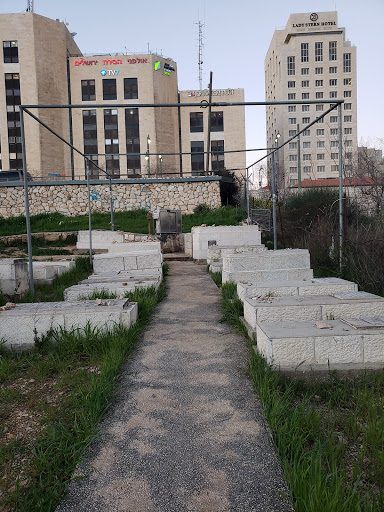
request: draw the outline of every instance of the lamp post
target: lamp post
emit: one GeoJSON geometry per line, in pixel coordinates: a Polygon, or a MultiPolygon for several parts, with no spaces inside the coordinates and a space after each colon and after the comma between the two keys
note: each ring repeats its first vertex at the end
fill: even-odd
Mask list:
{"type": "MultiPolygon", "coordinates": [[[[277,149],[276,154],[276,190],[278,196],[279,182],[279,156],[278,149],[277,149]]],[[[275,139],[276,149],[277,147],[278,148],[279,139],[281,136],[279,132],[278,132],[275,139]]]]}
{"type": "Polygon", "coordinates": [[[162,155],[158,155],[159,159],[160,167],[160,175],[162,178],[162,155]]]}
{"type": "Polygon", "coordinates": [[[149,149],[149,145],[151,142],[150,136],[148,134],[147,137],[147,147],[145,159],[147,160],[147,172],[149,176],[150,174],[150,166],[149,149]]]}

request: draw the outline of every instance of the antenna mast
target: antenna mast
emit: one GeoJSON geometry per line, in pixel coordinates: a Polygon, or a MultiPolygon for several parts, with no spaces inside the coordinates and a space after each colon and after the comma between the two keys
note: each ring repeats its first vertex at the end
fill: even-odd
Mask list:
{"type": "Polygon", "coordinates": [[[203,76],[202,78],[203,71],[202,67],[203,63],[203,33],[202,29],[205,25],[199,20],[196,24],[198,25],[199,37],[198,42],[199,40],[198,54],[198,58],[199,78],[199,82],[200,90],[202,90],[202,84],[203,76]]]}
{"type": "Polygon", "coordinates": [[[27,7],[26,12],[32,12],[33,14],[34,10],[34,0],[27,0],[27,7]]]}

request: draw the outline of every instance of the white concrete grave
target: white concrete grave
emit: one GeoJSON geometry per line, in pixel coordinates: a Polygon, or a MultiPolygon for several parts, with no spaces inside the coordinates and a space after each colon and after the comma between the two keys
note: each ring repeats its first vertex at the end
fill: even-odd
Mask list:
{"type": "MultiPolygon", "coordinates": [[[[124,243],[124,233],[121,231],[99,230],[92,230],[92,249],[108,249],[109,246],[114,243],[124,243]]],[[[77,246],[76,244],[77,249],[89,249],[89,230],[82,230],[78,232],[77,246]]]]}
{"type": "Polygon", "coordinates": [[[251,328],[255,332],[258,323],[268,323],[288,321],[308,321],[338,319],[346,317],[355,318],[361,318],[371,316],[379,317],[384,316],[384,298],[379,296],[363,292],[345,293],[338,293],[337,296],[308,295],[300,296],[299,295],[278,297],[274,296],[261,297],[253,299],[247,297],[244,301],[244,318],[246,322],[251,328]]]}
{"type": "Polygon", "coordinates": [[[108,246],[108,253],[122,253],[154,251],[161,253],[161,243],[158,241],[148,241],[146,242],[133,242],[117,243],[113,243],[108,246]]]}
{"type": "Polygon", "coordinates": [[[37,284],[51,284],[55,277],[69,271],[70,270],[75,267],[75,262],[68,260],[59,260],[57,261],[52,261],[48,262],[44,261],[33,262],[33,272],[34,282],[37,284]]]}
{"type": "Polygon", "coordinates": [[[216,241],[216,245],[223,246],[261,245],[261,233],[259,230],[258,226],[252,225],[247,226],[204,226],[193,227],[191,231],[192,235],[193,255],[193,259],[198,260],[207,260],[208,242],[212,241],[216,241]]]}
{"type": "Polygon", "coordinates": [[[157,251],[143,251],[139,252],[124,253],[126,252],[101,254],[94,256],[94,272],[97,274],[112,272],[131,271],[154,269],[161,269],[162,265],[162,255],[157,251]]]}
{"type": "Polygon", "coordinates": [[[237,282],[247,280],[254,282],[278,280],[296,280],[311,279],[313,276],[313,272],[310,268],[310,256],[308,250],[304,249],[285,249],[281,250],[271,251],[250,252],[239,254],[228,254],[223,256],[223,266],[222,279],[223,283],[231,281],[237,282]]]}
{"type": "Polygon", "coordinates": [[[300,280],[286,281],[282,280],[266,282],[249,282],[246,281],[237,283],[237,295],[243,303],[245,298],[265,297],[270,295],[277,296],[302,295],[332,295],[343,292],[357,292],[358,288],[356,283],[338,278],[314,278],[306,280],[300,280]]]}
{"type": "Polygon", "coordinates": [[[19,350],[33,348],[35,340],[35,336],[40,337],[45,334],[52,328],[63,328],[69,330],[76,328],[83,329],[88,323],[92,328],[109,329],[121,324],[121,325],[129,327],[137,321],[137,303],[131,303],[126,299],[107,299],[99,306],[96,301],[62,302],[32,303],[24,304],[18,304],[12,309],[0,312],[0,339],[5,340],[5,347],[19,350]]]}
{"type": "Polygon", "coordinates": [[[103,282],[89,282],[72,286],[68,288],[64,291],[64,300],[72,302],[74,301],[85,300],[90,296],[96,297],[95,296],[98,292],[101,296],[104,292],[113,294],[117,297],[124,297],[126,293],[139,289],[143,289],[153,287],[158,288],[160,284],[159,279],[142,279],[140,280],[134,280],[122,282],[105,281],[103,282]]]}
{"type": "Polygon", "coordinates": [[[0,293],[5,296],[11,298],[20,298],[29,290],[29,279],[28,264],[26,260],[21,258],[0,258],[0,293]]]}
{"type": "MultiPolygon", "coordinates": [[[[289,322],[266,323],[262,322],[257,325],[257,349],[266,359],[268,363],[281,367],[282,369],[309,368],[316,370],[322,366],[331,369],[340,365],[353,365],[358,368],[369,367],[369,363],[384,363],[384,328],[375,328],[369,327],[369,322],[365,323],[365,328],[357,329],[348,324],[354,319],[344,319],[342,320],[330,320],[326,322],[316,322],[312,321],[300,322],[295,321],[289,322]],[[330,327],[320,328],[321,324],[325,324],[330,327]]],[[[384,325],[383,317],[380,325],[384,325]]]]}

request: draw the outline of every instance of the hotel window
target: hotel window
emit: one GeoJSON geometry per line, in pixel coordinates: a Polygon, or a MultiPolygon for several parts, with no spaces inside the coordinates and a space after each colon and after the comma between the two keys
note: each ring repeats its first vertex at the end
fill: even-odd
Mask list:
{"type": "Polygon", "coordinates": [[[304,166],[303,168],[303,172],[306,173],[310,173],[311,171],[311,166],[304,166]]]}
{"type": "Polygon", "coordinates": [[[222,170],[225,168],[224,161],[224,140],[214,140],[216,141],[211,141],[211,160],[212,170],[222,170]]]}
{"type": "Polygon", "coordinates": [[[16,41],[3,41],[3,53],[4,63],[17,63],[19,62],[18,53],[18,42],[16,41]]]}
{"type": "Polygon", "coordinates": [[[350,91],[344,91],[344,98],[351,97],[352,95],[352,91],[348,90],[350,91]]]}
{"type": "Polygon", "coordinates": [[[288,93],[288,100],[295,100],[296,98],[296,93],[288,93]]]}
{"type": "Polygon", "coordinates": [[[6,100],[6,104],[9,106],[17,106],[21,104],[20,87],[20,81],[19,74],[5,74],[5,78],[6,100]]]}
{"type": "Polygon", "coordinates": [[[315,73],[316,75],[321,74],[323,74],[323,67],[316,67],[315,69],[315,73]]]}
{"type": "Polygon", "coordinates": [[[310,136],[310,130],[308,129],[306,130],[301,134],[304,136],[310,136]]]}
{"type": "Polygon", "coordinates": [[[330,116],[330,123],[337,123],[338,121],[338,117],[336,116],[330,116]]]}
{"type": "Polygon", "coordinates": [[[317,141],[317,148],[324,148],[325,146],[325,142],[323,141],[317,141]]]}
{"type": "Polygon", "coordinates": [[[316,99],[323,99],[323,92],[316,92],[316,99]]]}
{"type": "Polygon", "coordinates": [[[324,118],[316,118],[318,125],[320,123],[324,123],[324,118]]]}
{"type": "Polygon", "coordinates": [[[344,134],[347,135],[351,135],[352,133],[352,128],[344,128],[344,134]]]}
{"type": "Polygon", "coordinates": [[[301,74],[304,75],[309,75],[309,68],[302,68],[301,70],[301,74]]]}
{"type": "Polygon", "coordinates": [[[216,112],[211,112],[211,132],[215,132],[224,131],[223,112],[224,111],[218,111],[216,112]]]}
{"type": "Polygon", "coordinates": [[[138,99],[138,85],[137,78],[124,78],[124,99],[138,99]]]}
{"type": "Polygon", "coordinates": [[[295,81],[288,81],[288,88],[295,88],[295,81]]]}
{"type": "Polygon", "coordinates": [[[96,110],[82,110],[83,122],[83,129],[84,151],[84,155],[89,155],[93,162],[94,163],[88,162],[89,165],[90,177],[97,179],[99,176],[99,171],[94,164],[98,165],[98,156],[97,129],[96,114],[96,110]]]}
{"type": "Polygon", "coordinates": [[[337,91],[331,91],[330,94],[330,98],[337,98],[337,91]]]}
{"type": "Polygon", "coordinates": [[[331,165],[331,171],[334,172],[338,172],[339,170],[339,165],[331,165]]]}
{"type": "Polygon", "coordinates": [[[289,149],[297,149],[297,142],[290,142],[289,145],[289,149]]]}
{"type": "Polygon", "coordinates": [[[303,160],[306,161],[311,160],[311,154],[303,154],[303,160]]]}
{"type": "Polygon", "coordinates": [[[289,130],[289,137],[292,137],[296,135],[296,130],[289,130]]]}
{"type": "Polygon", "coordinates": [[[139,122],[139,108],[129,108],[125,110],[126,143],[127,163],[127,173],[137,175],[135,174],[140,174],[141,170],[140,149],[139,122]]]}
{"type": "Polygon", "coordinates": [[[120,177],[120,172],[119,157],[118,155],[119,151],[118,128],[118,116],[117,109],[104,109],[104,125],[105,147],[105,153],[107,154],[106,161],[106,168],[110,173],[113,177],[120,177]],[[109,158],[107,157],[112,154],[118,154],[113,157],[109,158]]]}
{"type": "Polygon", "coordinates": [[[116,79],[103,79],[103,100],[116,100],[117,98],[116,79]]]}
{"type": "Polygon", "coordinates": [[[333,136],[337,136],[338,134],[338,128],[331,128],[330,131],[330,135],[333,136]]]}
{"type": "Polygon", "coordinates": [[[321,154],[317,154],[317,160],[325,160],[325,154],[323,153],[319,153],[321,154]]]}
{"type": "Polygon", "coordinates": [[[329,69],[329,73],[332,74],[337,73],[337,67],[330,67],[329,69]]]}
{"type": "Polygon", "coordinates": [[[23,170],[22,158],[21,135],[20,115],[19,106],[21,103],[19,74],[5,74],[5,81],[7,112],[8,139],[9,151],[10,155],[9,166],[10,170],[23,170]]]}
{"type": "Polygon", "coordinates": [[[350,103],[344,103],[344,110],[351,110],[352,108],[352,104],[350,103]]]}
{"type": "Polygon", "coordinates": [[[321,166],[317,166],[317,172],[320,173],[325,172],[325,166],[323,165],[319,165],[321,166]]]}
{"type": "Polygon", "coordinates": [[[288,124],[296,124],[296,118],[288,118],[288,124]]]}
{"type": "Polygon", "coordinates": [[[309,81],[302,81],[301,83],[302,87],[309,87],[309,81]]]}
{"type": "Polygon", "coordinates": [[[95,80],[81,80],[82,101],[94,101],[96,100],[95,87],[95,80]]]}
{"type": "Polygon", "coordinates": [[[346,115],[348,116],[344,116],[344,122],[352,122],[352,116],[350,115],[346,115]]]}
{"type": "Polygon", "coordinates": [[[303,142],[303,149],[310,149],[311,145],[311,142],[303,142]]]}
{"type": "Polygon", "coordinates": [[[329,82],[329,86],[337,86],[337,79],[330,79],[329,82]]]}
{"type": "Polygon", "coordinates": [[[288,56],[287,59],[287,74],[290,75],[295,75],[295,57],[293,56],[288,56]]]}
{"type": "Polygon", "coordinates": [[[338,160],[339,156],[339,153],[331,153],[331,159],[334,160],[338,160]]]}
{"type": "Polygon", "coordinates": [[[106,158],[106,169],[107,171],[112,177],[117,178],[120,176],[120,171],[119,156],[117,155],[112,155],[108,154],[110,155],[106,155],[105,160],[106,158]]]}
{"type": "Polygon", "coordinates": [[[345,158],[348,159],[352,159],[352,153],[350,152],[346,152],[345,154],[345,158]]]}
{"type": "Polygon", "coordinates": [[[315,83],[316,87],[320,87],[323,86],[323,80],[316,80],[315,83]]]}
{"type": "Polygon", "coordinates": [[[289,167],[289,170],[290,174],[294,174],[297,173],[297,167],[289,167]]]}
{"type": "Polygon", "coordinates": [[[352,84],[352,80],[349,78],[347,78],[343,80],[344,85],[349,86],[352,84]]]}
{"type": "Polygon", "coordinates": [[[289,161],[297,161],[297,155],[295,154],[291,154],[293,155],[289,155],[289,161]]]}
{"type": "Polygon", "coordinates": [[[296,112],[296,106],[294,105],[289,105],[288,108],[288,112],[296,112]]]}
{"type": "Polygon", "coordinates": [[[352,140],[345,140],[344,142],[344,146],[347,147],[351,147],[352,145],[352,140]]]}
{"type": "Polygon", "coordinates": [[[346,53],[344,54],[343,55],[343,72],[351,72],[351,53],[346,53]]]}
{"type": "Polygon", "coordinates": [[[302,105],[302,111],[305,112],[309,111],[310,109],[310,105],[302,105]]]}
{"type": "Polygon", "coordinates": [[[193,175],[197,175],[204,170],[204,141],[191,141],[191,167],[193,175]]]}
{"type": "Polygon", "coordinates": [[[310,96],[310,93],[302,93],[302,100],[309,100],[310,96]]]}
{"type": "Polygon", "coordinates": [[[302,119],[302,123],[305,124],[309,124],[310,122],[310,117],[303,117],[302,119]]]}
{"type": "Polygon", "coordinates": [[[316,105],[316,111],[323,111],[324,109],[324,105],[316,105]]]}
{"type": "Polygon", "coordinates": [[[301,62],[309,62],[309,43],[301,43],[301,62]]]}
{"type": "Polygon", "coordinates": [[[324,134],[324,129],[317,129],[316,131],[316,135],[319,136],[323,136],[324,134]]]}
{"type": "Polygon", "coordinates": [[[330,143],[330,147],[332,148],[336,148],[339,147],[339,142],[337,141],[331,141],[330,143]]]}
{"type": "Polygon", "coordinates": [[[337,42],[335,41],[330,41],[329,44],[329,59],[330,61],[334,61],[337,60],[337,42]]]}
{"type": "Polygon", "coordinates": [[[190,112],[190,131],[191,133],[198,132],[203,132],[203,113],[201,112],[190,112]]]}
{"type": "Polygon", "coordinates": [[[316,43],[315,44],[315,61],[318,62],[323,61],[323,44],[322,42],[318,42],[316,43]]]}

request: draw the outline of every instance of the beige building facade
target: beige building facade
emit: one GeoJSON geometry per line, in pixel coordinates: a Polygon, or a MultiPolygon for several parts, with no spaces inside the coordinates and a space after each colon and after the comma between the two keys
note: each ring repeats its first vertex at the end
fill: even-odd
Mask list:
{"type": "Polygon", "coordinates": [[[357,117],[356,48],[345,38],[345,29],[338,26],[337,12],[291,14],[284,30],[276,30],[271,41],[265,60],[265,88],[267,101],[292,101],[293,104],[266,106],[267,145],[271,148],[276,146],[276,139],[280,145],[317,118],[328,109],[329,105],[320,103],[324,100],[343,100],[341,124],[342,147],[339,148],[340,118],[336,109],[305,131],[300,137],[300,143],[295,139],[279,150],[276,156],[276,167],[278,178],[281,184],[290,185],[297,183],[300,169],[302,179],[336,178],[339,173],[339,151],[342,151],[344,172],[350,171],[353,159],[357,151],[357,117]],[[305,102],[295,105],[295,101],[305,102]]]}

